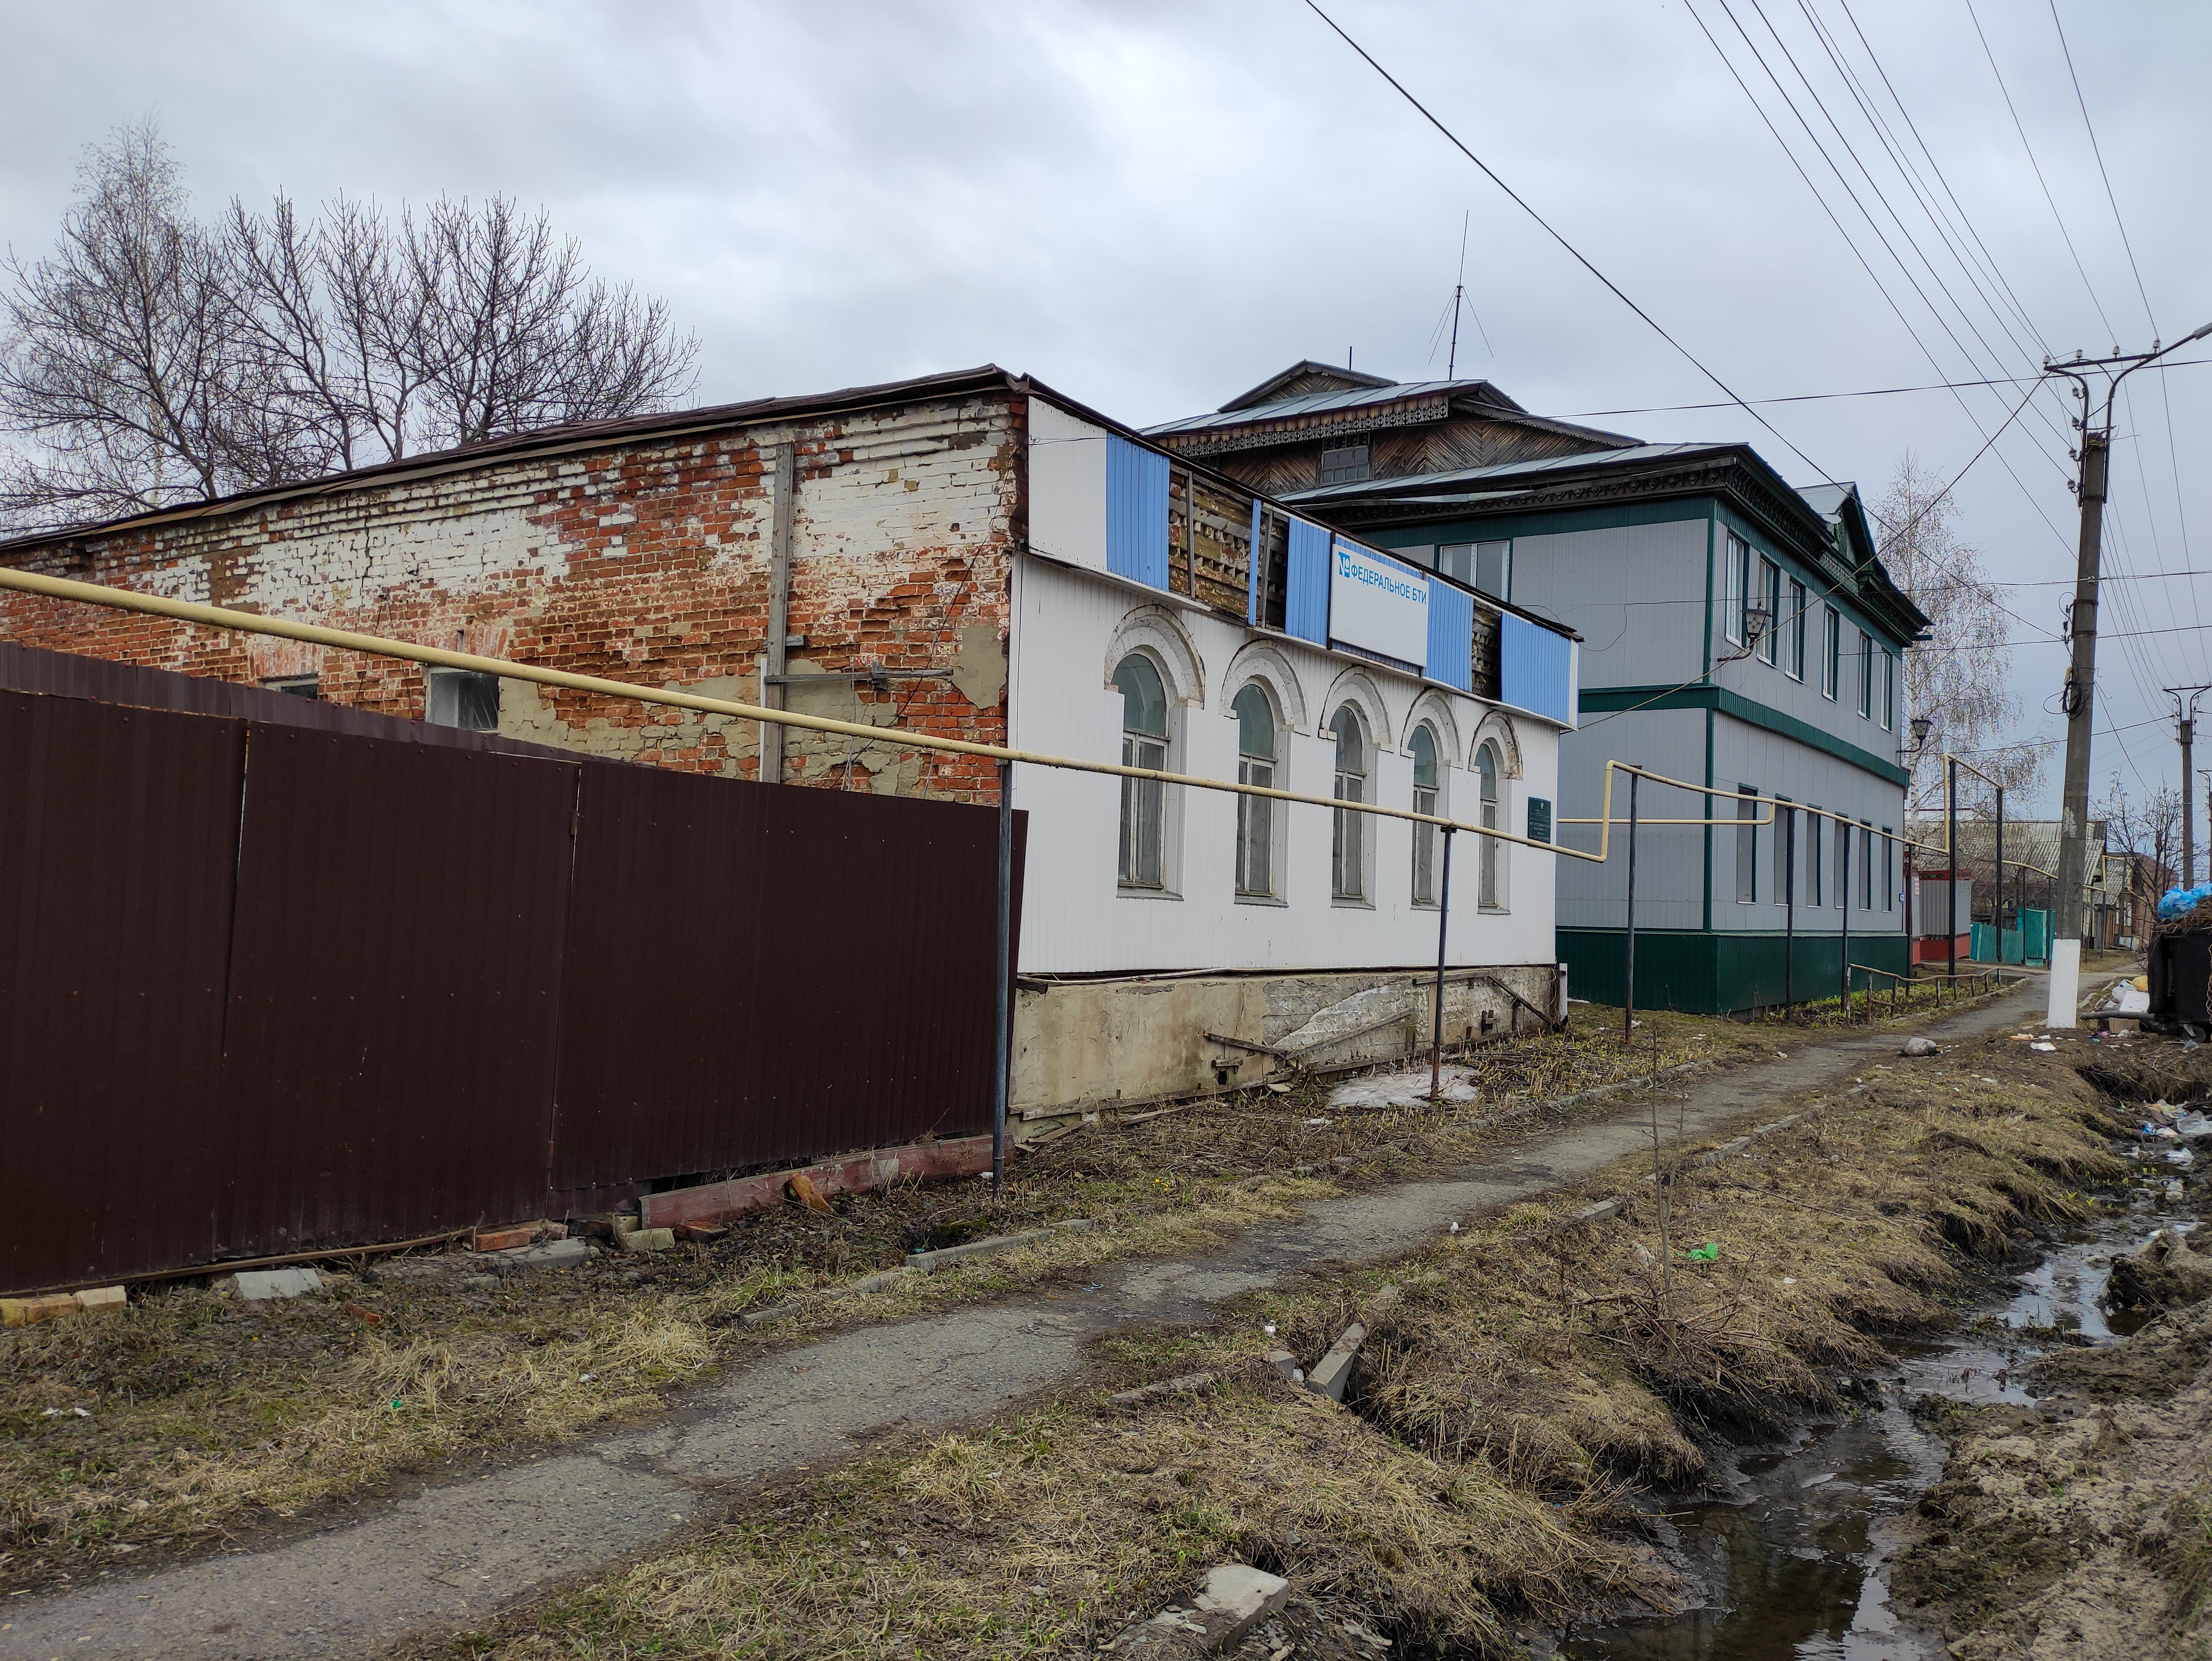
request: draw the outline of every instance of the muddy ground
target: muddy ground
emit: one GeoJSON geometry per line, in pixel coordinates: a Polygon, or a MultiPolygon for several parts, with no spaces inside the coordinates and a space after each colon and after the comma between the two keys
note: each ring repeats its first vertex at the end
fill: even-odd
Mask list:
{"type": "MultiPolygon", "coordinates": [[[[1653,1120],[1665,1183],[1643,1183],[1650,1160],[1474,1226],[1401,1262],[1247,1297],[1206,1324],[1115,1335],[1097,1345],[1087,1385],[951,1436],[917,1437],[860,1462],[779,1483],[673,1550],[532,1604],[478,1632],[414,1653],[526,1658],[623,1654],[851,1656],[1075,1655],[1188,1591],[1209,1564],[1241,1560],[1291,1577],[1304,1595],[1393,1640],[1393,1656],[1546,1654],[1585,1634],[1676,1619],[1712,1595],[1676,1548],[1667,1512],[1725,1492],[1744,1451],[1877,1410],[1899,1352],[1947,1331],[2018,1273],[2040,1229],[2088,1224],[2126,1182],[2116,1103],[2081,1073],[2142,1068],[2148,1054],[2061,1038],[2046,1052],[2001,1035],[1923,1061],[1891,1060],[1840,1088],[1774,1106],[1804,1116],[1709,1164],[1677,1166],[1661,1101],[1653,1120]],[[1285,1378],[1266,1359],[1279,1345],[1309,1367],[1354,1318],[1370,1331],[1341,1408],[1285,1378]],[[1194,1372],[1209,1375],[1198,1390],[1117,1407],[1111,1391],[1194,1372]],[[1631,1196],[1621,1216],[1577,1224],[1576,1208],[1604,1193],[1631,1196]]],[[[2139,1606],[2183,1607],[2193,1558],[2142,1554],[2139,1606]]],[[[2172,1050],[2166,1092],[2212,1084],[2212,1066],[2172,1050]]],[[[1959,1597],[1914,1581],[1911,1616],[1941,1623],[1959,1597]]],[[[1965,1524],[1923,1535],[1915,1563],[1950,1561],[1965,1524]]]]}

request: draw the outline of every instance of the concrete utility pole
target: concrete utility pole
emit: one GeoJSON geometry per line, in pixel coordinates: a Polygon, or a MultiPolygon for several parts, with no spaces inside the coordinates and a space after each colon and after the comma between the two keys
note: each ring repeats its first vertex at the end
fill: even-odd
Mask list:
{"type": "Polygon", "coordinates": [[[2193,788],[2192,758],[2193,727],[2198,699],[2208,691],[2212,691],[2212,684],[2166,689],[2176,699],[2178,738],[2181,753],[2181,806],[2182,864],[2179,885],[2185,889],[2194,885],[2193,788]],[[2181,700],[2184,692],[2189,695],[2185,709],[2181,700]]]}
{"type": "Polygon", "coordinates": [[[2074,380],[2081,404],[2078,497],[2080,519],[2076,587],[2072,612],[2072,661],[2061,697],[2068,726],[2046,1021],[2051,1026],[2071,1028],[2076,1022],[2084,906],[2101,519],[2106,496],[2112,405],[2118,384],[2128,374],[2176,349],[2212,334],[2210,322],[2177,342],[2146,352],[2088,360],[2079,352],[2065,362],[2045,360],[2043,371],[2074,380]],[[2104,378],[2102,406],[2100,410],[2088,378],[2094,374],[2104,378]]]}

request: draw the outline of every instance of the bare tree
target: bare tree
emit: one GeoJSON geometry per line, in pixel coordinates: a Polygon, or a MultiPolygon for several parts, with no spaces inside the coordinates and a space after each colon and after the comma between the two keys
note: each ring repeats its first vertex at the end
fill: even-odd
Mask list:
{"type": "Polygon", "coordinates": [[[629,416],[668,406],[696,384],[696,339],[676,331],[664,303],[591,277],[578,245],[504,197],[476,207],[450,198],[392,221],[373,204],[340,196],[309,221],[281,195],[263,215],[234,201],[215,228],[193,222],[175,158],[149,123],[89,150],[57,255],[31,266],[9,259],[0,369],[0,426],[27,442],[26,453],[0,467],[0,514],[27,528],[43,528],[193,501],[566,423],[629,416]]]}
{"type": "MultiPolygon", "coordinates": [[[[1935,741],[1907,762],[1912,774],[1908,799],[1918,811],[1941,806],[1941,752],[1972,753],[1975,764],[2002,782],[2008,792],[2030,790],[2042,776],[2043,751],[2033,744],[1990,744],[2019,717],[2019,705],[2007,689],[2010,660],[2008,622],[1997,587],[1984,573],[1980,551],[1961,542],[1954,528],[1956,504],[1942,483],[1906,453],[1880,505],[1887,532],[1879,553],[1893,579],[1931,622],[1929,639],[1905,654],[1905,709],[1935,721],[1935,741]]],[[[1961,807],[1983,808],[1987,788],[1961,771],[1961,807]]]]}
{"type": "Polygon", "coordinates": [[[0,512],[31,527],[119,514],[218,496],[311,467],[296,423],[238,344],[224,253],[217,240],[191,221],[179,166],[152,124],[139,124],[90,149],[79,168],[78,200],[64,218],[60,242],[52,256],[28,265],[11,254],[5,262],[5,351],[0,351],[0,423],[30,447],[0,471],[0,512]]]}
{"type": "Polygon", "coordinates": [[[2131,856],[2130,884],[2140,888],[2146,878],[2157,887],[2148,897],[2154,901],[2176,879],[2182,842],[2182,802],[2177,788],[2163,783],[2140,804],[2130,800],[2117,774],[2113,775],[2108,798],[2093,806],[2093,817],[2102,817],[2106,826],[2106,847],[2108,853],[2118,851],[2131,856]]]}

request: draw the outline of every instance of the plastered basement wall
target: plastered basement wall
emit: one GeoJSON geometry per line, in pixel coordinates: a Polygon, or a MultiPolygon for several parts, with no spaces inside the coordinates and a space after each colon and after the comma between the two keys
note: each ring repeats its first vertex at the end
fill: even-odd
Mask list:
{"type": "MultiPolygon", "coordinates": [[[[979,397],[670,440],[641,439],[600,453],[499,459],[426,477],[335,486],[322,493],[169,525],[55,541],[14,556],[27,569],[596,675],[757,702],[768,611],[773,448],[787,438],[797,444],[790,630],[807,641],[792,650],[792,673],[934,668],[939,676],[792,689],[793,709],[991,742],[1003,741],[1009,551],[1019,502],[1018,417],[1005,397],[979,397]]],[[[245,682],[317,673],[323,697],[411,719],[424,715],[424,672],[418,666],[9,593],[0,597],[0,638],[245,682]]],[[[541,743],[727,776],[757,776],[757,725],[505,681],[500,730],[541,743]]],[[[995,800],[989,764],[792,732],[787,740],[787,779],[840,788],[995,800]]]]}

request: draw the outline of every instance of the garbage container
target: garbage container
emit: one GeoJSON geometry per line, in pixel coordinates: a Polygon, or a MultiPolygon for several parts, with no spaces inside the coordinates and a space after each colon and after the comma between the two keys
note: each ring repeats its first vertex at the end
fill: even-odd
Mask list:
{"type": "Polygon", "coordinates": [[[2161,930],[2153,936],[2148,952],[2149,1014],[2154,1021],[2203,1040],[2212,1040],[2212,928],[2195,927],[2161,930]]]}

